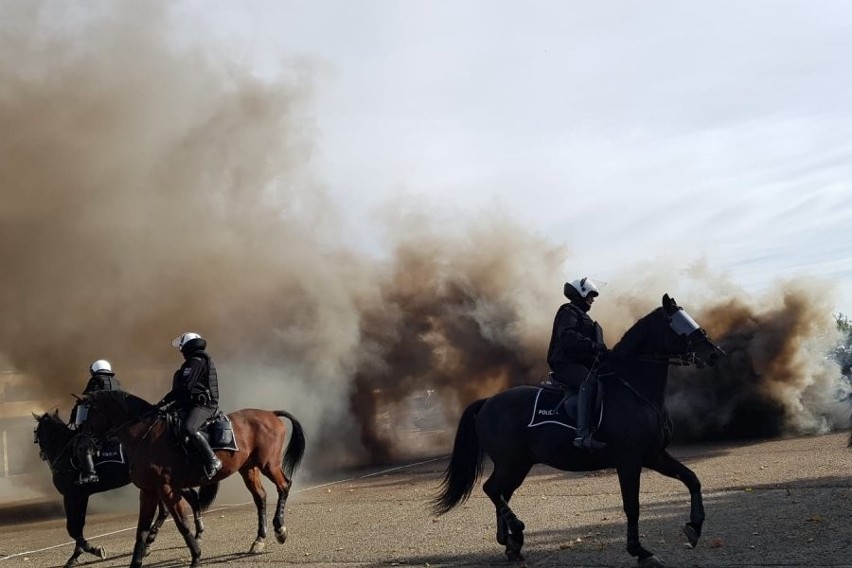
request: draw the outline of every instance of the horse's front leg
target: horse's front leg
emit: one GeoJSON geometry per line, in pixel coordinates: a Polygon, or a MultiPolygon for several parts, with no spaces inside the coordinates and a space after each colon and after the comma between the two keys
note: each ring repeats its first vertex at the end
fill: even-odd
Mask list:
{"type": "Polygon", "coordinates": [[[617,469],[623,504],[623,509],[627,519],[627,550],[629,554],[637,558],[641,567],[645,568],[663,566],[662,562],[656,558],[652,552],[644,548],[640,542],[638,525],[639,513],[639,499],[641,464],[638,459],[619,465],[617,469]]]}
{"type": "Polygon", "coordinates": [[[157,493],[150,490],[141,489],[139,497],[139,513],[137,527],[136,541],[131,560],[130,568],[138,568],[142,566],[142,561],[146,554],[147,548],[146,542],[148,538],[159,500],[157,493]]]}
{"type": "Polygon", "coordinates": [[[73,553],[66,562],[65,566],[68,567],[76,565],[80,556],[85,552],[95,555],[104,560],[106,556],[105,551],[102,547],[95,547],[89,544],[84,535],[84,530],[87,510],[88,498],[88,494],[77,488],[73,488],[74,495],[63,494],[63,503],[66,514],[66,529],[69,535],[75,542],[75,547],[73,553]]]}
{"type": "Polygon", "coordinates": [[[700,481],[694,472],[672,456],[667,451],[663,451],[659,456],[647,463],[648,467],[666,476],[679,480],[686,486],[690,493],[691,502],[690,511],[690,521],[685,524],[683,531],[692,547],[696,546],[700,538],[705,515],[700,481]]]}
{"type": "Polygon", "coordinates": [[[186,502],[183,498],[180,490],[175,490],[169,485],[164,485],[160,490],[160,496],[172,515],[173,520],[190,551],[191,557],[190,567],[197,567],[200,563],[201,552],[200,545],[192,533],[188,521],[186,511],[184,505],[186,502]]]}
{"type": "Polygon", "coordinates": [[[157,510],[157,516],[153,523],[145,540],[146,548],[145,556],[150,555],[150,548],[156,539],[160,529],[164,523],[168,516],[168,511],[162,501],[158,501],[157,510]]]}

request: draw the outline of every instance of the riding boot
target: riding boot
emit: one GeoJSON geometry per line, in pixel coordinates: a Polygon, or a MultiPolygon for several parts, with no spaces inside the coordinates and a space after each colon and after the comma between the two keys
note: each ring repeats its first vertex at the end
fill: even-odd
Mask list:
{"type": "Polygon", "coordinates": [[[94,465],[92,453],[85,453],[81,458],[81,464],[82,470],[79,477],[75,482],[76,485],[80,485],[88,483],[97,483],[99,480],[94,465]]]}
{"type": "Polygon", "coordinates": [[[577,411],[578,423],[577,433],[573,443],[575,447],[591,450],[598,450],[606,448],[606,444],[593,438],[591,432],[591,417],[596,396],[596,379],[592,378],[583,382],[579,391],[577,411]]]}
{"type": "Polygon", "coordinates": [[[194,435],[190,435],[188,439],[194,448],[205,461],[204,468],[204,472],[208,479],[213,478],[222,466],[221,462],[215,454],[207,441],[200,432],[196,432],[194,435]]]}

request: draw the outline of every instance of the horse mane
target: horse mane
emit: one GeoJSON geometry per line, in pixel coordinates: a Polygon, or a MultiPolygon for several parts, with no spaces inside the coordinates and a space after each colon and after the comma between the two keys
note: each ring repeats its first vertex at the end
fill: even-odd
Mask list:
{"type": "Polygon", "coordinates": [[[136,417],[140,417],[150,412],[154,409],[154,405],[139,397],[123,390],[107,390],[95,392],[91,394],[95,400],[101,399],[102,400],[107,399],[120,406],[122,410],[131,415],[136,417]]]}
{"type": "Polygon", "coordinates": [[[653,319],[663,307],[658,307],[645,316],[640,319],[631,327],[626,331],[622,337],[612,349],[613,352],[619,359],[624,360],[638,356],[640,347],[642,342],[648,335],[647,328],[654,323],[653,319]]]}

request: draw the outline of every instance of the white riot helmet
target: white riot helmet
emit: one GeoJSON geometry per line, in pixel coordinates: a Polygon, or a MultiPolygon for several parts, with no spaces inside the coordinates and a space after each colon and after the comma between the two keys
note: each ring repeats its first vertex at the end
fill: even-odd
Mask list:
{"type": "Polygon", "coordinates": [[[203,340],[203,338],[198,334],[194,332],[186,332],[181,335],[177,337],[172,341],[172,345],[182,351],[184,350],[188,343],[194,340],[203,340]]]}
{"type": "Polygon", "coordinates": [[[599,290],[596,284],[592,280],[587,277],[584,277],[573,281],[565,283],[563,292],[565,296],[570,299],[578,295],[580,298],[584,299],[591,295],[592,296],[599,296],[599,290]]]}
{"type": "Polygon", "coordinates": [[[101,374],[111,374],[113,373],[110,362],[106,360],[97,360],[91,364],[89,370],[92,375],[101,374]]]}

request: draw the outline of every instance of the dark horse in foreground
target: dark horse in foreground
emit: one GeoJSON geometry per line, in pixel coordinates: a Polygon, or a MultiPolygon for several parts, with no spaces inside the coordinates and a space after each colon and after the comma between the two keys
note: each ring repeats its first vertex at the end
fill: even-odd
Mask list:
{"type": "Polygon", "coordinates": [[[555,424],[544,424],[531,428],[531,414],[541,389],[531,386],[518,386],[470,404],[461,417],[450,462],[439,493],[433,501],[435,513],[443,514],[466,500],[482,471],[483,455],[487,454],[493,462],[493,472],[482,487],[496,508],[498,544],[505,545],[508,558],[519,560],[524,539],[524,525],[507,504],[534,464],[541,463],[566,471],[585,471],[616,468],[627,522],[627,551],[644,566],[662,566],[661,562],[640,543],[638,524],[640,473],[644,466],[681,481],[689,490],[691,498],[690,520],[683,529],[690,545],[694,547],[701,534],[704,512],[699,480],[695,474],[666,451],[670,438],[671,427],[665,403],[665,396],[669,364],[677,361],[713,365],[724,352],[711,341],[703,330],[666,294],[660,307],[638,321],[612,350],[610,369],[604,368],[601,377],[604,393],[602,419],[596,436],[609,444],[605,450],[593,453],[573,447],[574,429],[555,424]]]}
{"type": "Polygon", "coordinates": [[[301,461],[306,446],[302,425],[289,412],[245,409],[229,414],[236,450],[219,450],[215,453],[222,462],[222,468],[212,480],[206,479],[200,460],[190,458],[178,447],[165,418],[151,403],[124,391],[100,391],[89,395],[83,400],[88,407],[87,424],[95,435],[112,433],[128,448],[131,480],[141,489],[136,541],[130,566],[136,568],[141,567],[145,549],[145,543],[158,500],[162,500],[168,508],[191,553],[191,566],[199,566],[201,554],[200,544],[190,532],[179,489],[215,483],[238,471],[251,494],[257,509],[258,525],[257,536],[250,551],[256,553],[264,549],[267,527],[266,496],[261,473],[275,484],[278,495],[273,524],[278,542],[285,542],[287,533],[282,521],[291,485],[291,477],[301,461]],[[290,442],[286,444],[286,426],[278,417],[286,417],[292,423],[290,442]]]}
{"type": "MultiPolygon", "coordinates": [[[[122,458],[122,453],[116,448],[115,458],[101,461],[95,465],[100,481],[81,485],[74,484],[79,475],[72,457],[72,440],[79,432],[70,428],[56,412],[39,415],[32,413],[37,422],[34,432],[34,441],[39,447],[41,458],[48,463],[52,473],[53,484],[62,496],[66,519],[66,530],[75,543],[75,550],[64,566],[68,567],[77,564],[79,557],[85,552],[106,559],[106,550],[102,547],[94,547],[86,539],[83,534],[89,497],[93,494],[107,491],[125,486],[131,482],[128,465],[122,458]]],[[[195,517],[196,538],[200,539],[204,529],[201,513],[214,501],[219,484],[212,484],[202,489],[200,494],[191,488],[183,489],[183,496],[190,503],[195,517]]],[[[149,530],[146,545],[150,546],[168,515],[164,503],[159,503],[158,509],[159,513],[149,530]]]]}

